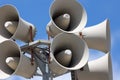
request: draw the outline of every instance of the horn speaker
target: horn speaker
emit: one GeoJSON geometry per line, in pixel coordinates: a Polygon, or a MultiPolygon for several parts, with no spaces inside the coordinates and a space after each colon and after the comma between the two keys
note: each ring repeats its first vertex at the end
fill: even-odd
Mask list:
{"type": "Polygon", "coordinates": [[[111,43],[110,37],[110,33],[109,20],[106,19],[106,20],[99,24],[91,27],[88,27],[82,30],[82,33],[83,37],[87,44],[89,48],[90,48],[102,51],[106,53],[109,51],[110,51],[110,41],[111,43]]]}
{"type": "Polygon", "coordinates": [[[33,65],[31,65],[31,63],[30,59],[22,54],[20,49],[16,43],[11,40],[6,40],[0,43],[0,79],[1,80],[1,79],[4,80],[8,78],[13,75],[19,75],[27,78],[31,78],[35,72],[37,67],[36,63],[33,65]],[[13,59],[10,59],[11,58],[13,59]]]}
{"type": "Polygon", "coordinates": [[[53,37],[62,32],[73,33],[81,30],[85,27],[87,20],[87,15],[85,9],[81,6],[83,5],[81,5],[75,0],[54,0],[54,1],[51,6],[50,9],[50,16],[51,20],[48,24],[46,29],[48,33],[51,37],[53,37]]]}
{"type": "Polygon", "coordinates": [[[113,80],[112,73],[112,64],[110,54],[109,52],[102,57],[92,61],[88,62],[89,63],[85,66],[83,71],[77,70],[76,72],[78,79],[79,80],[113,80]]]}
{"type": "Polygon", "coordinates": [[[29,32],[30,29],[30,25],[32,28],[32,35],[34,38],[35,34],[35,30],[36,32],[34,25],[30,23],[29,23],[21,18],[19,15],[18,11],[17,10],[14,6],[10,5],[7,5],[0,7],[0,17],[1,15],[0,22],[0,35],[8,39],[14,38],[12,39],[18,39],[24,42],[29,42],[30,40],[30,30],[29,32]]]}
{"type": "Polygon", "coordinates": [[[87,63],[89,55],[88,53],[88,51],[89,53],[88,48],[85,42],[83,41],[85,40],[83,40],[74,34],[66,33],[61,33],[57,35],[53,40],[51,44],[51,51],[50,55],[52,59],[49,65],[51,70],[54,74],[58,74],[59,75],[64,73],[68,71],[69,70],[76,70],[81,68],[87,63]]]}

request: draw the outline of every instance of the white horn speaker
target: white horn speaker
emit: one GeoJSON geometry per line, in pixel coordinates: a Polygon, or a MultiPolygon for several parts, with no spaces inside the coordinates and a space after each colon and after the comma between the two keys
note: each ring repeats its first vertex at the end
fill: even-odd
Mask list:
{"type": "Polygon", "coordinates": [[[50,16],[51,20],[48,24],[46,29],[47,29],[48,34],[52,37],[53,37],[62,32],[74,33],[75,32],[82,30],[86,24],[87,20],[87,15],[85,9],[81,6],[83,5],[81,5],[75,0],[54,0],[54,1],[50,8],[50,16]]]}
{"type": "Polygon", "coordinates": [[[7,5],[0,7],[0,17],[1,15],[0,20],[0,35],[6,38],[11,39],[9,38],[17,39],[21,40],[25,42],[29,42],[30,40],[30,30],[29,32],[30,29],[30,25],[32,28],[32,33],[31,34],[34,38],[35,34],[35,26],[34,28],[33,24],[27,22],[20,17],[18,12],[16,8],[14,6],[10,5],[7,5]]]}
{"type": "Polygon", "coordinates": [[[108,54],[104,54],[106,55],[96,60],[94,60],[87,63],[89,64],[85,66],[83,71],[77,70],[76,72],[78,79],[79,80],[113,80],[112,73],[112,65],[111,60],[110,53],[106,53],[108,54]]]}
{"type": "Polygon", "coordinates": [[[1,79],[4,80],[13,75],[19,75],[27,78],[31,78],[34,74],[36,70],[37,66],[35,62],[34,65],[31,65],[31,62],[29,58],[25,56],[21,53],[20,49],[16,43],[10,40],[7,40],[0,43],[0,79],[1,80],[1,79]],[[14,59],[9,59],[12,58],[14,59]]]}
{"type": "Polygon", "coordinates": [[[87,43],[89,48],[96,49],[102,51],[106,53],[106,52],[110,51],[110,40],[111,42],[110,37],[110,33],[109,20],[106,20],[101,23],[97,25],[83,29],[82,34],[84,39],[87,43]]]}
{"type": "Polygon", "coordinates": [[[68,71],[69,70],[76,70],[81,68],[87,63],[89,55],[88,53],[88,51],[89,53],[88,48],[85,42],[83,41],[85,40],[83,40],[74,34],[66,33],[61,33],[57,35],[53,40],[51,44],[51,51],[50,55],[52,60],[51,61],[49,65],[51,70],[54,74],[60,75],[68,71]]]}

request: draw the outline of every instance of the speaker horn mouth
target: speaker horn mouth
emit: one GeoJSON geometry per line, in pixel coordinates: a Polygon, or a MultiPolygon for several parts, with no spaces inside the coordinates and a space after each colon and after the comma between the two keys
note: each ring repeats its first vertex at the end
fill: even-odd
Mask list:
{"type": "Polygon", "coordinates": [[[66,70],[76,70],[81,68],[87,63],[89,55],[88,52],[88,48],[85,42],[83,41],[85,40],[83,40],[76,35],[75,34],[65,33],[61,33],[59,34],[54,38],[52,43],[51,46],[51,55],[52,59],[53,59],[49,65],[50,65],[51,72],[52,70],[53,72],[54,73],[59,74],[58,69],[59,70],[61,70],[60,73],[61,71],[60,75],[61,74],[63,70],[63,74],[66,70]],[[64,51],[67,51],[65,50],[69,50],[71,51],[71,55],[69,57],[68,53],[67,56],[64,51]],[[65,56],[69,58],[67,60],[65,57],[65,56]],[[61,58],[58,57],[63,57],[61,58]],[[54,66],[54,70],[53,68],[54,66]],[[68,62],[70,63],[67,63],[68,62]]]}
{"type": "MultiPolygon", "coordinates": [[[[3,42],[0,44],[0,72],[1,76],[0,74],[0,79],[4,79],[10,77],[10,75],[14,73],[14,70],[9,67],[6,63],[7,62],[5,62],[8,57],[12,56],[17,57],[21,57],[20,50],[18,46],[17,47],[17,43],[16,45],[13,41],[9,40],[7,40],[3,42]],[[6,49],[7,49],[7,50],[6,51],[6,49]],[[2,53],[1,54],[1,52],[2,52],[2,53]]],[[[18,63],[18,65],[19,65],[19,64],[18,63]]]]}
{"type": "MultiPolygon", "coordinates": [[[[7,30],[5,26],[6,22],[10,21],[13,22],[11,21],[15,22],[19,22],[19,18],[18,13],[16,9],[17,8],[13,8],[15,7],[11,5],[6,5],[1,7],[0,8],[0,17],[1,15],[0,24],[0,28],[1,26],[0,30],[0,34],[6,38],[11,38],[15,32],[16,30],[15,28],[14,32],[12,29],[12,33],[8,30],[7,30]]],[[[15,25],[17,29],[18,23],[15,24],[15,25]]]]}
{"type": "Polygon", "coordinates": [[[50,15],[52,23],[56,29],[52,30],[53,34],[55,35],[60,32],[67,32],[72,33],[77,31],[81,31],[85,26],[87,21],[87,15],[85,10],[77,1],[73,0],[64,0],[64,2],[63,4],[63,0],[55,0],[52,4],[50,8],[50,15]],[[58,23],[56,23],[55,19],[60,16],[65,14],[67,14],[71,17],[70,18],[69,22],[70,20],[69,24],[66,25],[68,26],[67,29],[63,29],[63,27],[59,26],[58,23]]]}
{"type": "Polygon", "coordinates": [[[4,5],[6,6],[2,6],[0,9],[0,17],[1,15],[0,22],[0,35],[8,39],[12,38],[13,39],[18,39],[24,42],[30,42],[30,33],[29,35],[30,32],[29,30],[31,26],[32,28],[32,35],[34,39],[36,30],[33,24],[30,23],[24,20],[19,16],[19,12],[17,11],[16,7],[15,7],[11,5],[4,5]]]}
{"type": "Polygon", "coordinates": [[[31,78],[34,74],[37,68],[37,65],[34,61],[34,65],[31,65],[31,63],[30,58],[29,58],[21,53],[20,47],[13,41],[11,40],[7,40],[0,43],[0,79],[6,79],[13,75],[18,75],[22,76],[26,78],[31,78]],[[13,61],[9,63],[9,62],[11,58],[14,59],[13,61]],[[14,61],[17,60],[16,62],[14,61]]]}

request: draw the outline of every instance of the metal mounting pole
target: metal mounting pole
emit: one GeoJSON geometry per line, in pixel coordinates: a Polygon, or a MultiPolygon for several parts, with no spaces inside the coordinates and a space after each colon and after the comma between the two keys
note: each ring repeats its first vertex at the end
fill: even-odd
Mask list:
{"type": "MultiPolygon", "coordinates": [[[[38,40],[31,42],[25,45],[21,46],[21,50],[24,52],[28,52],[29,53],[30,48],[33,48],[34,54],[33,54],[35,59],[38,64],[38,66],[40,69],[42,73],[41,77],[42,75],[42,80],[53,80],[52,76],[50,72],[49,66],[48,65],[50,60],[48,59],[50,58],[49,55],[50,51],[49,54],[46,50],[46,52],[43,51],[45,51],[45,48],[41,48],[38,46],[43,45],[47,45],[49,47],[51,43],[49,40],[38,40]],[[42,50],[43,52],[41,52],[42,50]],[[43,56],[44,54],[44,58],[43,56]],[[47,52],[47,55],[46,53],[47,52]]],[[[47,50],[49,51],[51,50],[47,50]]]]}
{"type": "Polygon", "coordinates": [[[78,80],[77,76],[77,72],[75,71],[71,71],[71,80],[78,80]]]}
{"type": "Polygon", "coordinates": [[[34,55],[35,57],[36,63],[37,61],[38,66],[42,73],[41,76],[42,76],[42,80],[53,80],[52,76],[50,72],[50,70],[48,64],[49,63],[47,59],[45,60],[47,61],[44,61],[40,60],[40,56],[38,55],[34,55]]]}
{"type": "Polygon", "coordinates": [[[48,65],[49,64],[45,64],[44,68],[45,66],[45,73],[43,75],[43,80],[53,80],[53,79],[50,72],[48,65]]]}

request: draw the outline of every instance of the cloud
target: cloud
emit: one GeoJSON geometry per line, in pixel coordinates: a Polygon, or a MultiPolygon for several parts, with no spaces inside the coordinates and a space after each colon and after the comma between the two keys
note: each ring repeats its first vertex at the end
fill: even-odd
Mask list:
{"type": "Polygon", "coordinates": [[[112,60],[113,74],[113,80],[120,80],[120,69],[119,56],[118,58],[119,54],[118,51],[120,43],[120,34],[119,36],[120,32],[120,29],[115,30],[113,33],[112,31],[111,38],[111,44],[112,56],[112,60]]]}
{"type": "Polygon", "coordinates": [[[54,79],[55,80],[71,80],[71,73],[66,73],[68,74],[65,74],[54,79]]]}
{"type": "Polygon", "coordinates": [[[119,43],[120,39],[120,29],[115,31],[111,34],[111,46],[113,46],[118,43],[119,43]]]}
{"type": "Polygon", "coordinates": [[[113,61],[113,80],[120,80],[120,65],[117,61],[113,61]]]}
{"type": "MultiPolygon", "coordinates": [[[[67,80],[71,80],[71,73],[66,73],[68,74],[65,74],[61,76],[59,76],[53,79],[54,80],[64,80],[62,79],[67,80]]],[[[24,79],[27,80],[42,80],[42,77],[38,76],[34,76],[33,78],[29,79],[24,79]]]]}
{"type": "Polygon", "coordinates": [[[15,75],[13,76],[12,76],[9,78],[5,80],[24,80],[26,79],[20,76],[15,75]]]}
{"type": "Polygon", "coordinates": [[[25,79],[28,80],[42,80],[42,77],[40,76],[34,76],[34,77],[30,79],[25,79]]]}

